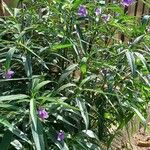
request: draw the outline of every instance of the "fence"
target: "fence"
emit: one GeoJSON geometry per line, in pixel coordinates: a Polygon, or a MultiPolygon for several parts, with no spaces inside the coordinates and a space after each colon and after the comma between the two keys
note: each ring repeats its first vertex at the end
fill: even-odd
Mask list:
{"type": "MultiPolygon", "coordinates": [[[[150,14],[150,0],[145,1],[147,0],[134,0],[134,4],[132,5],[128,8],[127,7],[125,11],[128,11],[128,14],[134,16],[141,17],[141,16],[150,14]],[[145,4],[149,4],[149,8],[147,5],[145,4]]],[[[111,3],[115,0],[105,0],[107,4],[108,3],[111,3]]],[[[119,3],[121,0],[118,0],[119,3]]]]}
{"type": "MultiPolygon", "coordinates": [[[[149,8],[145,3],[149,4],[149,7],[150,5],[150,0],[134,0],[135,2],[133,5],[128,8],[127,7],[125,11],[128,11],[128,14],[131,15],[139,17],[141,17],[141,16],[150,14],[150,7],[149,8]]],[[[2,2],[4,2],[9,5],[11,4],[11,6],[14,0],[0,0],[0,15],[3,15],[4,10],[3,12],[2,2]]],[[[111,3],[115,0],[105,0],[107,4],[110,3],[111,3]]],[[[118,4],[121,0],[117,0],[118,4]]]]}

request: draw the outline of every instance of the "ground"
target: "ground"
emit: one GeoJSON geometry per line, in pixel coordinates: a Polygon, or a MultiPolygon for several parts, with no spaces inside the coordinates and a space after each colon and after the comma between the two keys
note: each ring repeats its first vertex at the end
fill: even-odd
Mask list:
{"type": "Polygon", "coordinates": [[[127,131],[126,129],[122,130],[114,140],[112,145],[111,150],[150,150],[150,124],[149,122],[146,130],[144,130],[144,129],[141,125],[140,129],[139,126],[136,126],[137,121],[136,123],[132,125],[134,126],[135,125],[136,130],[133,129],[132,131],[131,126],[127,129],[130,129],[127,131]]]}

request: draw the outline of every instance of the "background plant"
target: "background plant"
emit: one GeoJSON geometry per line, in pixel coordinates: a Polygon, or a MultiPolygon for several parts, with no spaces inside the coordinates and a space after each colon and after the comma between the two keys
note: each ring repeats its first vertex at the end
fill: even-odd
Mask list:
{"type": "Polygon", "coordinates": [[[74,150],[79,149],[83,150],[94,149],[100,149],[103,145],[110,146],[111,142],[118,130],[124,127],[136,113],[144,125],[146,125],[146,110],[150,99],[149,90],[149,66],[150,36],[148,32],[149,20],[141,20],[124,14],[124,7],[119,3],[106,5],[100,2],[82,1],[75,0],[73,1],[39,1],[27,1],[22,2],[20,8],[10,9],[5,6],[11,15],[0,19],[0,28],[1,32],[0,37],[0,60],[1,64],[0,105],[1,117],[0,115],[1,141],[1,147],[4,149],[35,149],[40,150],[49,149],[74,150]],[[41,107],[48,113],[49,117],[42,120],[38,114],[41,107]],[[87,11],[87,15],[83,16],[77,14],[82,4],[87,11]],[[12,79],[6,79],[6,75],[10,70],[15,72],[12,79]],[[65,138],[59,141],[57,137],[60,132],[64,132],[65,138]],[[123,42],[117,37],[122,33],[127,39],[123,42]],[[97,15],[95,13],[96,8],[101,9],[101,13],[97,15]],[[110,18],[107,20],[108,14],[110,18]]]}

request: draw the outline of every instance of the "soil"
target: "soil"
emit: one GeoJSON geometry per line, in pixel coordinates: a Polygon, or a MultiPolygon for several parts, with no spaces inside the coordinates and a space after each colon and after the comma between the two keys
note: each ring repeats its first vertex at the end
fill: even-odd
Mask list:
{"type": "Polygon", "coordinates": [[[132,146],[132,150],[150,150],[150,134],[146,133],[144,133],[138,132],[140,133],[136,133],[132,138],[131,144],[132,146]]]}
{"type": "Polygon", "coordinates": [[[138,122],[136,118],[135,118],[132,123],[128,125],[126,129],[125,128],[118,132],[118,134],[117,134],[112,142],[110,150],[150,150],[150,121],[147,125],[146,130],[144,130],[144,127],[138,122]]]}
{"type": "Polygon", "coordinates": [[[118,150],[150,150],[150,133],[147,129],[145,132],[143,128],[141,128],[141,129],[131,136],[130,142],[126,140],[123,142],[122,143],[124,144],[122,144],[120,149],[115,149],[118,150]]]}

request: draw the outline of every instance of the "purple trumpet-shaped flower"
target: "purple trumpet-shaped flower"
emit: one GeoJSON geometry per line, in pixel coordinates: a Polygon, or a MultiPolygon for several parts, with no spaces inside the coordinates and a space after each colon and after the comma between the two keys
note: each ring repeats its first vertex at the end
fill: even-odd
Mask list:
{"type": "Polygon", "coordinates": [[[63,141],[65,137],[64,133],[61,129],[57,134],[57,140],[59,141],[63,141]]]}
{"type": "Polygon", "coordinates": [[[82,5],[81,5],[78,10],[78,15],[81,17],[86,17],[88,13],[86,7],[82,5]]]}
{"type": "Polygon", "coordinates": [[[96,16],[99,16],[100,15],[102,11],[101,8],[96,8],[95,13],[96,16]]]}
{"type": "Polygon", "coordinates": [[[45,108],[40,107],[38,110],[39,117],[43,120],[47,119],[49,117],[48,113],[45,109],[45,108]]]}
{"type": "Polygon", "coordinates": [[[109,21],[111,16],[110,14],[106,15],[108,14],[104,14],[103,13],[102,18],[105,23],[109,21]]]}
{"type": "Polygon", "coordinates": [[[133,2],[133,0],[122,0],[121,3],[124,4],[122,5],[127,7],[130,6],[133,2]]]}
{"type": "Polygon", "coordinates": [[[7,71],[3,74],[3,77],[6,79],[11,79],[14,74],[14,71],[10,70],[9,70],[7,71]]]}

